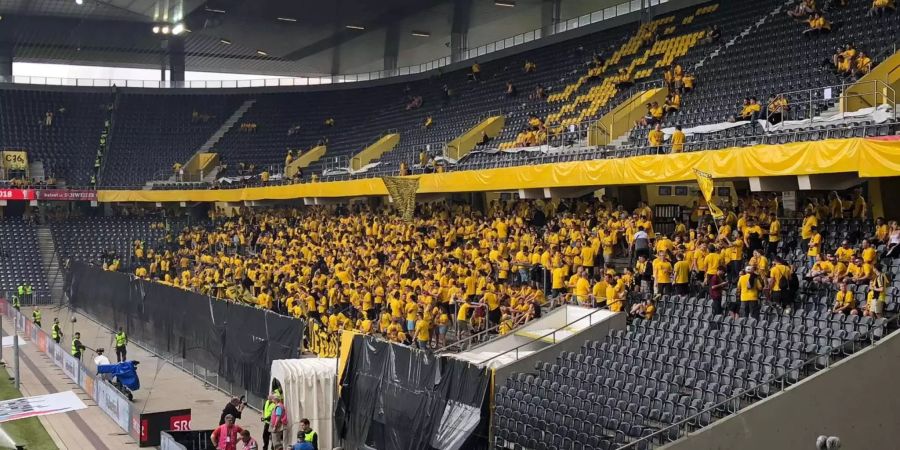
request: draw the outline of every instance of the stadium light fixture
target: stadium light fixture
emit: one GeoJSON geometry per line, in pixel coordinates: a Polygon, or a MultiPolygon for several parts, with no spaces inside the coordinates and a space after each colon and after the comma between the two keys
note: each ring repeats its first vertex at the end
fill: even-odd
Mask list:
{"type": "Polygon", "coordinates": [[[278,17],[276,18],[278,21],[289,22],[297,22],[297,20],[296,18],[288,17],[278,17]]]}
{"type": "Polygon", "coordinates": [[[163,34],[169,34],[170,30],[170,27],[167,25],[165,25],[161,27],[160,32],[163,34]]]}
{"type": "Polygon", "coordinates": [[[205,6],[205,11],[213,13],[224,14],[227,12],[223,9],[211,8],[207,6],[206,8],[205,6]]]}
{"type": "Polygon", "coordinates": [[[356,30],[365,30],[365,28],[364,26],[356,25],[347,25],[345,26],[347,29],[356,30]]]}
{"type": "Polygon", "coordinates": [[[496,6],[507,7],[514,7],[516,6],[516,2],[512,0],[495,0],[494,3],[496,6]]]}
{"type": "Polygon", "coordinates": [[[160,26],[158,25],[154,25],[152,28],[152,32],[155,34],[159,34],[160,30],[160,26]]]}
{"type": "Polygon", "coordinates": [[[262,50],[257,50],[256,53],[261,56],[267,57],[268,55],[268,53],[262,50]]]}
{"type": "Polygon", "coordinates": [[[83,0],[75,0],[75,2],[77,5],[81,5],[83,4],[83,0]]]}
{"type": "Polygon", "coordinates": [[[223,38],[221,38],[219,42],[225,45],[231,45],[232,43],[231,41],[223,38]]]}
{"type": "Polygon", "coordinates": [[[430,32],[422,31],[412,31],[411,34],[412,36],[419,37],[429,37],[431,36],[430,32]]]}
{"type": "Polygon", "coordinates": [[[178,35],[182,34],[185,30],[185,26],[181,23],[179,23],[173,26],[171,31],[173,35],[178,35]]]}

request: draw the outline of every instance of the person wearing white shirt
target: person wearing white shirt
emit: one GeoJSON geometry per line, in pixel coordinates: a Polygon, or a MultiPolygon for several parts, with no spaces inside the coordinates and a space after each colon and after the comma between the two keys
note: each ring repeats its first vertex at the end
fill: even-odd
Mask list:
{"type": "MultiPolygon", "coordinates": [[[[109,359],[104,354],[104,349],[99,347],[96,351],[96,355],[94,359],[95,366],[106,365],[111,364],[109,359]]],[[[111,374],[102,374],[101,377],[108,381],[111,374]]]]}

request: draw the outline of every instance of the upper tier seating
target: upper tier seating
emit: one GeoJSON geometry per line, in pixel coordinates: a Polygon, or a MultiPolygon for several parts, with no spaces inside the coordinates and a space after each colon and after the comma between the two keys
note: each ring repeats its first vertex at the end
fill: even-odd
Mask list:
{"type": "Polygon", "coordinates": [[[46,176],[66,180],[70,186],[88,186],[94,171],[94,164],[100,142],[108,106],[112,98],[111,93],[77,92],[58,92],[50,90],[2,89],[0,93],[0,149],[23,150],[27,152],[30,163],[42,162],[46,176]],[[52,113],[52,118],[48,127],[47,113],[52,113]]]}
{"type": "MultiPolygon", "coordinates": [[[[873,66],[881,62],[878,57],[890,56],[889,51],[900,36],[900,21],[894,13],[872,18],[866,15],[871,4],[866,2],[850,2],[850,7],[830,7],[824,14],[833,23],[833,30],[827,34],[800,36],[807,25],[788,16],[786,5],[747,35],[739,38],[719,55],[704,62],[696,71],[698,83],[694,91],[687,95],[681,112],[664,117],[663,128],[679,124],[686,128],[699,125],[723,122],[740,110],[743,97],[755,96],[763,105],[763,120],[768,97],[776,94],[813,89],[813,114],[818,114],[838,102],[824,99],[825,86],[837,86],[831,91],[834,99],[840,94],[839,86],[849,80],[836,74],[822,62],[830,61],[837,48],[849,43],[873,58],[873,66]]],[[[759,138],[764,132],[762,127],[748,125],[715,133],[699,134],[688,137],[686,151],[749,145],[757,143],[782,143],[798,140],[816,140],[828,138],[887,134],[892,130],[887,126],[861,127],[873,123],[860,121],[848,124],[814,125],[807,134],[788,131],[772,134],[767,138],[759,138]]],[[[799,92],[786,98],[792,107],[785,115],[786,120],[810,119],[809,92],[799,92]]],[[[630,145],[637,147],[646,147],[649,127],[638,127],[630,134],[630,145]]]]}
{"type": "Polygon", "coordinates": [[[240,96],[228,95],[171,95],[120,93],[114,119],[114,128],[109,150],[103,164],[100,180],[102,186],[126,186],[143,185],[146,181],[168,178],[172,173],[172,167],[175,162],[184,164],[199,148],[231,115],[239,106],[243,100],[240,96]]]}

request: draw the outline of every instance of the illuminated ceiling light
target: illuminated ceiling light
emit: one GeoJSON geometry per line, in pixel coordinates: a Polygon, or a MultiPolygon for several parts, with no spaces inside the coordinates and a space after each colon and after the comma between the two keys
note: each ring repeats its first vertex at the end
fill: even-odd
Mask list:
{"type": "Polygon", "coordinates": [[[232,42],[226,39],[222,38],[221,40],[220,38],[220,43],[224,44],[225,45],[231,45],[232,43],[232,42]]]}
{"type": "Polygon", "coordinates": [[[179,23],[175,25],[174,25],[171,31],[173,35],[178,35],[184,32],[185,28],[183,24],[179,23]]]}
{"type": "Polygon", "coordinates": [[[494,3],[496,6],[507,7],[514,7],[516,6],[516,2],[512,0],[495,0],[494,3]]]}
{"type": "Polygon", "coordinates": [[[296,18],[286,17],[277,17],[278,22],[279,21],[288,22],[297,22],[297,20],[296,18]]]}
{"type": "Polygon", "coordinates": [[[412,31],[411,34],[412,36],[421,37],[429,37],[432,35],[428,32],[424,31],[412,31]]]}
{"type": "Polygon", "coordinates": [[[152,32],[155,34],[158,34],[160,31],[160,27],[158,25],[154,25],[152,28],[152,32]]]}
{"type": "Polygon", "coordinates": [[[83,0],[75,0],[75,2],[77,5],[81,5],[83,4],[83,0]]]}
{"type": "Polygon", "coordinates": [[[347,25],[345,26],[347,29],[358,30],[365,30],[365,27],[357,25],[347,25]]]}
{"type": "Polygon", "coordinates": [[[167,25],[163,25],[160,30],[162,34],[169,34],[170,30],[169,26],[167,25]]]}
{"type": "Polygon", "coordinates": [[[268,56],[268,53],[264,51],[260,50],[257,50],[256,53],[261,56],[268,56]]]}
{"type": "Polygon", "coordinates": [[[205,11],[215,13],[221,14],[225,14],[226,12],[225,10],[207,7],[205,7],[205,11]]]}

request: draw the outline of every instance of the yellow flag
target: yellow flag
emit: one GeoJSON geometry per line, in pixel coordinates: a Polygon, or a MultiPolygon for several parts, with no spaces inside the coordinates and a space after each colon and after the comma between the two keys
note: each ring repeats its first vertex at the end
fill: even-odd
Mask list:
{"type": "Polygon", "coordinates": [[[705,199],[710,210],[710,212],[714,219],[719,219],[725,216],[720,208],[715,204],[714,189],[714,182],[712,176],[709,174],[696,169],[694,171],[700,189],[705,199]]]}

